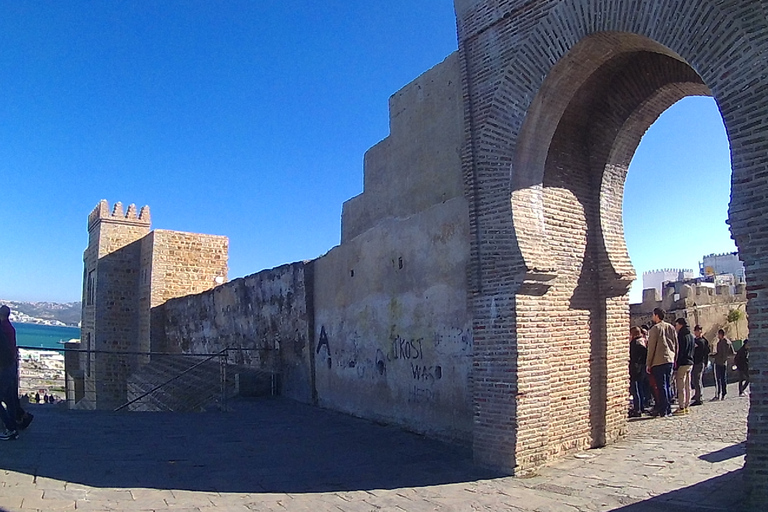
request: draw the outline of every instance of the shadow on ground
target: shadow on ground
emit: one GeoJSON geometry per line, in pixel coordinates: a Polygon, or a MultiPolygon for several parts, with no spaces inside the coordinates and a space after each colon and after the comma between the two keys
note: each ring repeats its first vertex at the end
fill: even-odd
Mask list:
{"type": "Polygon", "coordinates": [[[318,492],[429,486],[503,476],[473,466],[470,449],[446,444],[395,428],[280,399],[236,400],[231,411],[224,413],[119,413],[96,411],[68,411],[48,406],[31,406],[36,419],[17,441],[3,443],[0,468],[17,472],[95,487],[174,489],[227,492],[318,492]]]}
{"type": "Polygon", "coordinates": [[[743,477],[743,470],[739,469],[707,480],[695,485],[679,489],[659,496],[613,510],[616,512],[683,512],[716,511],[742,512],[765,511],[764,505],[747,505],[743,477]]]}

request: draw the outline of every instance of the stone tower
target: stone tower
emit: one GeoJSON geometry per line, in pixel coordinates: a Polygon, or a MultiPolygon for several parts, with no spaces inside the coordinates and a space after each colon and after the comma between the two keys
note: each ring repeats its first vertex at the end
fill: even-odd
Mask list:
{"type": "MultiPolygon", "coordinates": [[[[144,206],[138,214],[134,205],[130,205],[125,213],[121,203],[117,202],[111,212],[106,200],[102,200],[90,214],[88,220],[89,243],[84,253],[84,265],[81,334],[81,347],[86,350],[105,351],[138,351],[141,310],[139,300],[139,288],[141,269],[141,253],[142,239],[150,233],[150,215],[148,206],[144,206]]],[[[87,402],[94,407],[107,408],[121,401],[125,395],[125,381],[133,362],[124,356],[103,357],[98,354],[88,354],[81,366],[84,396],[93,398],[87,402]]]]}
{"type": "Polygon", "coordinates": [[[107,200],[102,200],[88,217],[89,242],[84,254],[81,342],[79,348],[92,352],[82,353],[80,358],[67,358],[67,372],[71,376],[67,399],[81,408],[111,409],[126,402],[126,378],[148,360],[147,354],[163,344],[164,334],[162,319],[158,317],[159,305],[172,298],[199,293],[225,282],[227,278],[228,243],[227,237],[163,230],[151,230],[149,207],[145,206],[137,213],[136,207],[131,204],[125,212],[121,203],[116,203],[111,211],[107,200]]]}

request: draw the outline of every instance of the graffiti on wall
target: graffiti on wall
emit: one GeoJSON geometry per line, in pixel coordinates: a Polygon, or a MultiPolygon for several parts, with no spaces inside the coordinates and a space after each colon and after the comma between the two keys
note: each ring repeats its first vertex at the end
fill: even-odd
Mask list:
{"type": "Polygon", "coordinates": [[[336,371],[364,380],[387,379],[392,387],[397,382],[407,383],[408,402],[426,404],[439,402],[439,392],[435,385],[445,377],[444,359],[454,357],[456,352],[466,353],[468,347],[471,348],[471,335],[462,329],[448,329],[437,332],[428,337],[409,337],[393,333],[389,339],[386,347],[373,347],[357,332],[349,333],[346,342],[347,348],[335,346],[332,362],[330,338],[324,324],[320,330],[316,351],[321,357],[317,360],[321,365],[323,350],[327,356],[327,367],[336,371]]]}
{"type": "Polygon", "coordinates": [[[322,326],[316,350],[316,354],[320,354],[322,348],[325,347],[327,355],[327,365],[329,369],[332,367],[332,361],[330,347],[328,337],[325,330],[325,326],[322,326]]]}

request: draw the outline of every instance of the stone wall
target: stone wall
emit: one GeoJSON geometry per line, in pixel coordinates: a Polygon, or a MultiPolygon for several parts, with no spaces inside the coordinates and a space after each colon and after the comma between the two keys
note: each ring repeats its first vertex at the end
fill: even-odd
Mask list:
{"type": "Polygon", "coordinates": [[[163,343],[163,322],[162,311],[155,308],[170,299],[203,292],[227,281],[228,269],[228,237],[164,230],[154,230],[142,240],[143,252],[148,258],[142,265],[142,276],[143,294],[141,298],[143,309],[141,321],[142,331],[139,344],[142,350],[153,350],[163,343]]]}
{"type": "Polygon", "coordinates": [[[315,366],[318,401],[322,406],[440,436],[467,442],[471,441],[472,419],[470,383],[472,345],[471,316],[467,307],[466,273],[469,254],[469,210],[462,186],[461,155],[465,145],[459,59],[455,53],[392,96],[390,100],[390,135],[365,154],[364,193],[344,203],[342,219],[342,244],[315,261],[315,366]]]}
{"type": "Polygon", "coordinates": [[[463,195],[460,157],[464,145],[462,91],[458,55],[454,53],[396,93],[390,99],[390,135],[367,151],[364,160],[364,193],[344,202],[342,217],[342,245],[356,236],[375,226],[381,219],[395,217],[405,218],[447,200],[463,195]]]}
{"type": "Polygon", "coordinates": [[[660,295],[654,288],[644,290],[642,303],[630,305],[631,325],[641,326],[651,324],[653,309],[657,307],[664,309],[667,313],[667,321],[672,322],[678,318],[685,318],[691,327],[698,324],[702,326],[704,337],[713,342],[719,329],[724,329],[731,340],[741,340],[749,336],[749,322],[746,314],[747,298],[745,286],[741,284],[735,286],[735,293],[731,293],[729,286],[713,286],[690,284],[676,282],[666,284],[660,295]],[[742,311],[742,317],[736,322],[729,322],[727,318],[732,309],[742,311]]]}
{"type": "MultiPolygon", "coordinates": [[[[124,213],[122,203],[116,203],[111,212],[106,201],[101,201],[88,217],[89,242],[84,254],[83,306],[81,338],[86,349],[104,351],[128,351],[137,349],[141,311],[138,294],[140,270],[141,240],[150,231],[150,214],[146,206],[138,214],[133,204],[124,213]]],[[[88,408],[97,407],[111,408],[123,402],[126,393],[125,380],[135,365],[134,359],[123,356],[99,356],[91,354],[85,356],[77,378],[83,378],[84,399],[79,406],[88,408]]]]}
{"type": "MultiPolygon", "coordinates": [[[[145,206],[139,213],[133,204],[124,212],[121,203],[117,202],[111,212],[107,200],[102,200],[88,217],[89,242],[84,254],[83,301],[81,346],[87,350],[99,351],[82,356],[77,366],[70,364],[72,380],[77,378],[77,406],[83,408],[113,408],[126,402],[126,383],[129,375],[149,359],[136,354],[120,354],[103,352],[149,352],[152,327],[152,308],[169,298],[210,289],[217,283],[226,281],[228,241],[226,237],[158,230],[150,232],[151,223],[149,209],[145,206]]],[[[155,329],[163,319],[154,318],[155,329]]]]}
{"type": "Polygon", "coordinates": [[[281,395],[304,402],[312,402],[312,359],[312,263],[293,263],[234,280],[203,293],[172,299],[157,307],[164,319],[164,341],[156,347],[158,351],[186,353],[215,353],[226,348],[241,349],[232,351],[230,362],[281,373],[281,395]]]}

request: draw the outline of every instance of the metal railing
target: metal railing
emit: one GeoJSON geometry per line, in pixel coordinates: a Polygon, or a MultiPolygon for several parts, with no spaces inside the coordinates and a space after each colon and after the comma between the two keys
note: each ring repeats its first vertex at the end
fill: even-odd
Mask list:
{"type": "Polygon", "coordinates": [[[274,349],[225,348],[216,353],[188,354],[157,352],[95,350],[69,348],[56,349],[22,346],[18,348],[38,353],[34,372],[30,371],[30,359],[20,361],[22,392],[51,384],[38,376],[48,376],[56,370],[64,377],[64,387],[69,409],[101,409],[143,411],[200,411],[212,408],[226,411],[228,398],[240,394],[265,395],[278,395],[279,378],[276,371],[278,355],[274,349]],[[60,364],[61,359],[45,355],[54,352],[64,355],[65,365],[60,364]],[[51,368],[55,359],[55,368],[51,368]]]}

